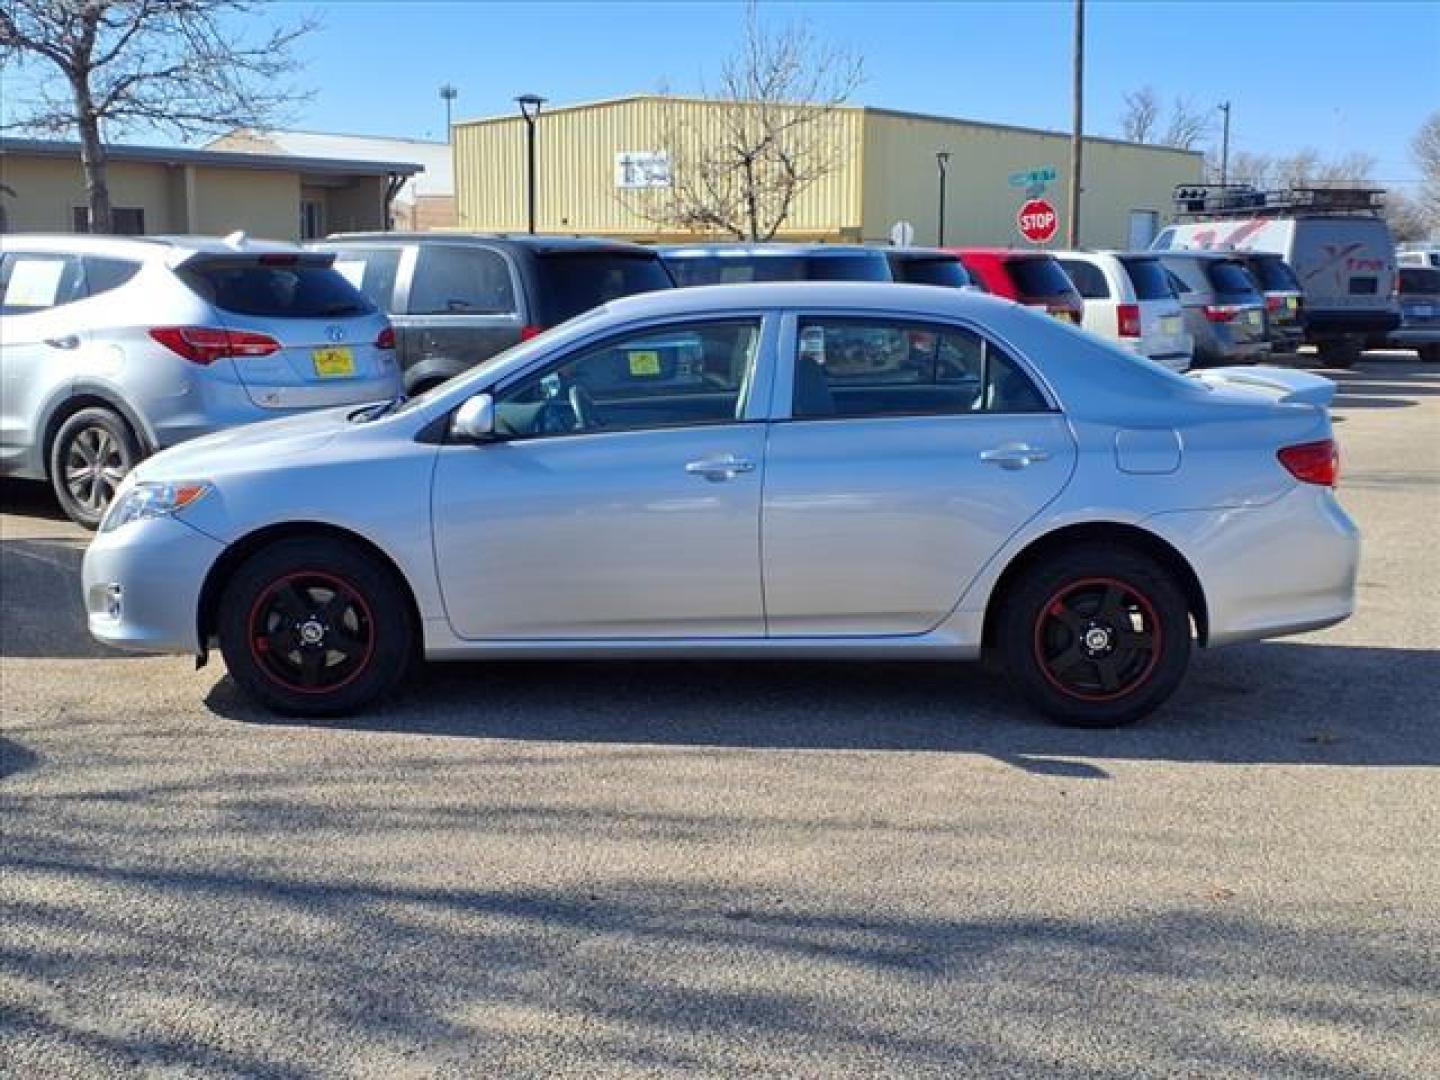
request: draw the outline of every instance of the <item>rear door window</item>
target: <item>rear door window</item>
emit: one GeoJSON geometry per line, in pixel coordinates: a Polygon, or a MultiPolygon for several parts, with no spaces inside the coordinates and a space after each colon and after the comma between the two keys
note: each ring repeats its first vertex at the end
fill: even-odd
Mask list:
{"type": "Polygon", "coordinates": [[[1137,300],[1142,301],[1173,299],[1178,295],[1172,283],[1172,277],[1157,259],[1149,258],[1127,258],[1121,260],[1135,293],[1137,300]]]}
{"type": "Polygon", "coordinates": [[[818,318],[802,320],[799,330],[791,414],[796,420],[880,417],[961,415],[978,412],[1036,412],[1048,409],[1043,397],[1013,360],[986,338],[965,329],[876,319],[818,318]]]}
{"type": "Polygon", "coordinates": [[[1205,270],[1207,278],[1216,292],[1226,294],[1257,294],[1255,282],[1243,265],[1236,261],[1224,260],[1215,260],[1207,263],[1205,270]]]}
{"type": "Polygon", "coordinates": [[[244,258],[195,259],[185,263],[176,270],[177,276],[196,294],[220,310],[234,314],[270,318],[333,318],[365,315],[374,312],[373,305],[325,260],[314,262],[283,255],[244,258]]]}
{"type": "Polygon", "coordinates": [[[516,312],[516,299],[508,262],[498,251],[445,244],[421,245],[410,292],[407,312],[413,315],[508,315],[516,312]]]}
{"type": "Polygon", "coordinates": [[[1052,257],[1006,259],[1005,266],[1020,296],[1025,299],[1049,298],[1068,295],[1075,292],[1075,287],[1057,261],[1052,257]]]}
{"type": "Polygon", "coordinates": [[[1110,297],[1110,290],[1103,271],[1098,267],[1086,261],[1073,259],[1059,259],[1060,266],[1084,299],[1105,299],[1110,297]]]}
{"type": "Polygon", "coordinates": [[[673,287],[671,278],[658,256],[647,252],[599,251],[595,252],[556,252],[539,254],[536,258],[538,321],[545,326],[553,326],[619,297],[673,287]]]}
{"type": "Polygon", "coordinates": [[[368,298],[378,309],[394,312],[395,289],[399,266],[404,249],[399,247],[378,247],[374,248],[346,248],[336,253],[334,267],[341,275],[368,298]]]}

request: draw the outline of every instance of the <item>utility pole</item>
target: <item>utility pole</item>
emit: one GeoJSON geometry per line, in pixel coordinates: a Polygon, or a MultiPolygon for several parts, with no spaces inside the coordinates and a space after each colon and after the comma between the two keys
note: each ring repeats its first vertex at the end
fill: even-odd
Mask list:
{"type": "Polygon", "coordinates": [[[945,216],[948,164],[951,154],[945,151],[936,151],[936,157],[939,183],[938,204],[937,246],[943,247],[945,242],[945,216]]]}
{"type": "Polygon", "coordinates": [[[1068,246],[1072,249],[1080,247],[1080,208],[1082,185],[1083,127],[1084,16],[1084,0],[1075,0],[1073,60],[1073,108],[1070,163],[1070,180],[1067,237],[1068,246]]]}
{"type": "Polygon", "coordinates": [[[439,89],[439,95],[445,104],[446,126],[446,142],[451,142],[452,114],[452,104],[458,96],[458,89],[451,84],[445,83],[439,89]]]}
{"type": "Polygon", "coordinates": [[[1222,187],[1226,185],[1228,180],[1228,155],[1230,128],[1231,102],[1227,100],[1217,107],[1223,114],[1222,139],[1220,174],[1220,183],[1222,187]]]}

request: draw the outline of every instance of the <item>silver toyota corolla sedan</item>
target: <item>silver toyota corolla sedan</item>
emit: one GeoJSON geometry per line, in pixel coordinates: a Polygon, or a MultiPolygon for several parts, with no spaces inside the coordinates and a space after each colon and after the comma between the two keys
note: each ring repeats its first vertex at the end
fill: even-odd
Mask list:
{"type": "Polygon", "coordinates": [[[1181,377],[1046,316],[989,296],[913,285],[787,283],[709,287],[628,297],[575,319],[413,400],[321,412],[201,438],[144,462],[125,483],[84,561],[83,586],[91,633],[112,646],[205,655],[216,641],[236,682],[267,706],[291,714],[344,714],[397,687],[414,659],[764,655],[968,660],[993,651],[1030,702],[1064,722],[1101,726],[1137,720],[1165,700],[1181,681],[1194,643],[1213,646],[1325,627],[1352,612],[1359,534],[1333,495],[1337,466],[1325,380],[1304,373],[1250,368],[1181,377]]]}

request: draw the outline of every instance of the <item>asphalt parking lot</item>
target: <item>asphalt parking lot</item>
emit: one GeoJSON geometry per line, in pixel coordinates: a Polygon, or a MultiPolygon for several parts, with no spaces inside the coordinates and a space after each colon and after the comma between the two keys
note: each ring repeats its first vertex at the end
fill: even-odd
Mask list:
{"type": "Polygon", "coordinates": [[[242,703],[217,660],[199,672],[187,658],[134,658],[104,651],[85,636],[75,579],[85,539],[33,484],[0,487],[0,682],[4,933],[0,956],[0,1039],[9,1075],[462,1076],[696,1075],[1433,1076],[1440,1045],[1440,372],[1395,353],[1341,374],[1342,499],[1366,534],[1357,617],[1325,633],[1201,654],[1181,695],[1142,728],[1114,732],[1065,731],[1035,720],[979,669],[877,664],[509,664],[428,669],[406,700],[360,720],[310,725],[269,719],[242,703]]]}

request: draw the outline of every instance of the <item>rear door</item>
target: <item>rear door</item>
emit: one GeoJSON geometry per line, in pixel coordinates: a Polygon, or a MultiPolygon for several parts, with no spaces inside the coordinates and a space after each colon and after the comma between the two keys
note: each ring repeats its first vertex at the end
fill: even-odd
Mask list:
{"type": "Polygon", "coordinates": [[[1256,282],[1242,262],[1232,259],[1206,260],[1203,266],[1206,277],[1215,294],[1210,317],[1223,323],[1228,329],[1235,344],[1244,345],[1263,343],[1267,338],[1263,296],[1259,292],[1256,282]]]}
{"type": "Polygon", "coordinates": [[[1293,254],[1289,260],[1304,289],[1306,307],[1312,311],[1382,312],[1390,310],[1394,284],[1394,264],[1393,247],[1388,227],[1378,218],[1308,218],[1296,221],[1293,254]]]}
{"type": "Polygon", "coordinates": [[[1006,271],[1013,283],[1020,303],[1030,306],[1042,307],[1058,318],[1078,324],[1082,321],[1084,308],[1081,296],[1055,258],[1049,255],[1031,255],[1007,258],[1004,263],[1006,271]]]}
{"type": "Polygon", "coordinates": [[[973,328],[900,317],[825,314],[788,315],[782,331],[782,358],[766,455],[762,527],[765,609],[769,636],[918,635],[938,626],[995,551],[1063,489],[1072,471],[1076,451],[1068,427],[1015,360],[973,328]]]}
{"type": "Polygon", "coordinates": [[[212,308],[216,325],[230,332],[235,370],[250,399],[259,407],[280,409],[325,407],[393,394],[399,384],[393,348],[378,348],[378,340],[389,319],[332,266],[332,255],[323,252],[279,253],[195,254],[173,268],[177,278],[212,308]]]}

